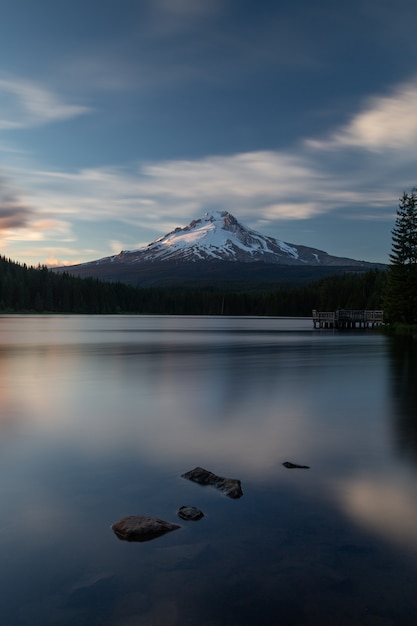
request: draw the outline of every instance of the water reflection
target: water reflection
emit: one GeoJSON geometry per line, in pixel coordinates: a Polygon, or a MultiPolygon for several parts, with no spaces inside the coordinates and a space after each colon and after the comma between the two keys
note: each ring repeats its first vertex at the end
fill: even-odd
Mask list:
{"type": "MultiPolygon", "coordinates": [[[[12,401],[27,418],[25,428],[31,430],[44,426],[44,436],[74,436],[78,445],[89,446],[105,455],[107,448],[132,446],[143,455],[169,465],[186,459],[223,465],[245,474],[259,474],[262,479],[289,455],[308,456],[309,463],[328,449],[329,437],[337,444],[353,438],[352,425],[366,409],[365,403],[380,399],[369,397],[370,381],[356,370],[356,350],[362,351],[364,362],[368,357],[366,347],[338,346],[338,351],[345,351],[342,364],[335,368],[336,351],[328,355],[329,361],[316,365],[322,357],[322,346],[309,333],[282,341],[281,335],[268,335],[268,345],[255,343],[254,337],[209,342],[196,336],[191,344],[168,341],[164,334],[160,341],[98,342],[94,344],[32,345],[8,358],[8,388],[12,401]],[[357,391],[353,397],[348,387],[341,389],[339,381],[348,376],[357,391]],[[317,437],[316,432],[327,428],[326,437],[317,437]],[[79,442],[80,428],[84,436],[79,442]]],[[[339,456],[339,465],[347,451],[344,444],[339,456]]]]}
{"type": "Polygon", "coordinates": [[[0,582],[4,591],[1,612],[9,624],[99,624],[108,625],[196,623],[202,626],[282,623],[289,624],[414,624],[416,609],[412,584],[416,571],[417,532],[412,521],[416,518],[415,467],[399,462],[398,454],[410,450],[401,446],[393,454],[393,441],[414,440],[415,417],[414,352],[402,354],[386,337],[364,332],[341,333],[313,331],[309,320],[95,317],[0,318],[0,483],[3,495],[0,582]],[[179,505],[197,505],[206,513],[202,521],[143,546],[124,546],[113,540],[110,525],[127,514],[153,515],[175,522],[179,505]],[[244,497],[235,502],[181,479],[179,475],[197,465],[242,480],[244,497]],[[288,460],[311,466],[309,471],[286,470],[281,463],[288,460]]]}
{"type": "Polygon", "coordinates": [[[417,341],[407,337],[396,337],[389,340],[390,357],[392,396],[393,407],[392,411],[394,438],[399,454],[406,457],[416,463],[417,457],[417,341]]]}
{"type": "MultiPolygon", "coordinates": [[[[372,462],[355,477],[351,470],[349,475],[335,481],[333,491],[343,511],[353,519],[378,535],[400,547],[417,552],[417,529],[414,522],[417,516],[417,498],[415,490],[415,464],[417,460],[417,395],[415,383],[417,372],[417,350],[415,341],[405,338],[397,337],[386,339],[388,378],[387,383],[389,392],[386,399],[386,405],[380,413],[376,412],[380,424],[374,435],[381,434],[386,437],[383,455],[379,460],[373,456],[372,462]],[[414,468],[407,464],[399,464],[392,462],[393,455],[401,460],[412,461],[414,468]]],[[[376,452],[369,445],[370,454],[376,452]]]]}
{"type": "Polygon", "coordinates": [[[385,474],[362,476],[356,478],[343,480],[334,485],[337,490],[340,507],[350,518],[367,530],[400,548],[410,550],[417,554],[417,531],[415,523],[417,512],[417,499],[415,495],[414,479],[386,471],[385,474]]]}

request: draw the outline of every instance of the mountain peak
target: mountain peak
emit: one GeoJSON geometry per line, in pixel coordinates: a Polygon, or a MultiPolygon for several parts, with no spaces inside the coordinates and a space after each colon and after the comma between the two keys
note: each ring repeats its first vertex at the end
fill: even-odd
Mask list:
{"type": "Polygon", "coordinates": [[[190,263],[213,262],[258,263],[286,265],[323,266],[344,266],[369,267],[374,264],[330,255],[323,251],[305,246],[291,244],[259,233],[243,224],[227,211],[214,210],[206,212],[201,218],[192,220],[186,227],[179,227],[139,249],[132,251],[123,251],[118,255],[83,264],[84,266],[112,264],[122,264],[129,266],[140,264],[171,263],[177,264],[190,263]]]}
{"type": "Polygon", "coordinates": [[[178,227],[169,233],[157,239],[146,246],[136,251],[122,253],[125,260],[127,254],[132,255],[140,255],[142,261],[164,261],[168,260],[185,261],[218,260],[249,262],[259,261],[278,262],[276,257],[281,257],[294,260],[298,259],[298,253],[296,248],[285,243],[262,235],[240,223],[233,215],[226,211],[213,210],[205,213],[203,217],[193,220],[185,227],[178,227]]]}

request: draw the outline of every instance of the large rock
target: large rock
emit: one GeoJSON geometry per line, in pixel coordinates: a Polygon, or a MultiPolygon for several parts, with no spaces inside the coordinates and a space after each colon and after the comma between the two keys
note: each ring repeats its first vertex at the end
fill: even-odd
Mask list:
{"type": "Polygon", "coordinates": [[[221,490],[224,494],[233,499],[239,499],[243,494],[240,480],[231,478],[227,478],[219,476],[201,467],[197,467],[181,475],[182,477],[202,485],[209,485],[221,490]]]}
{"type": "Polygon", "coordinates": [[[180,528],[180,526],[157,518],[137,515],[130,515],[120,520],[111,526],[112,529],[119,539],[132,542],[142,542],[151,540],[165,534],[166,533],[180,528]]]}

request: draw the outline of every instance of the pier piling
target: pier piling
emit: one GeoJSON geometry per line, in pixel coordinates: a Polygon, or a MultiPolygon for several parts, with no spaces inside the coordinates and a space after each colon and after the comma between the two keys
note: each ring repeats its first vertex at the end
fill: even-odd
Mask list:
{"type": "Polygon", "coordinates": [[[329,329],[352,329],[359,328],[368,329],[383,324],[383,310],[351,310],[339,309],[335,311],[321,311],[313,310],[312,314],[313,320],[314,328],[329,329]]]}

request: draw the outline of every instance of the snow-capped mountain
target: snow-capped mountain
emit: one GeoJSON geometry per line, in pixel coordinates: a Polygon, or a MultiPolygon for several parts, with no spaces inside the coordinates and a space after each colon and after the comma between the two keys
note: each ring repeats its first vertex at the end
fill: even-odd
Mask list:
{"type": "Polygon", "coordinates": [[[186,227],[179,228],[135,251],[123,251],[116,255],[77,265],[55,268],[56,273],[68,272],[81,277],[94,277],[102,280],[117,281],[141,287],[151,286],[177,288],[225,288],[229,290],[268,287],[284,284],[299,284],[337,273],[348,271],[365,271],[382,265],[333,256],[314,248],[292,244],[266,236],[246,227],[227,211],[213,211],[205,214],[202,218],[194,220],[186,227]]]}
{"type": "Polygon", "coordinates": [[[127,264],[163,262],[168,261],[180,262],[225,261],[247,263],[260,262],[285,265],[305,265],[320,266],[324,265],[341,266],[370,265],[365,262],[332,256],[323,251],[308,247],[291,244],[261,234],[243,225],[232,215],[226,211],[212,211],[205,214],[202,218],[194,220],[184,228],[179,227],[164,236],[157,239],[146,246],[134,251],[123,251],[116,255],[81,265],[101,264],[110,262],[127,264]]]}

